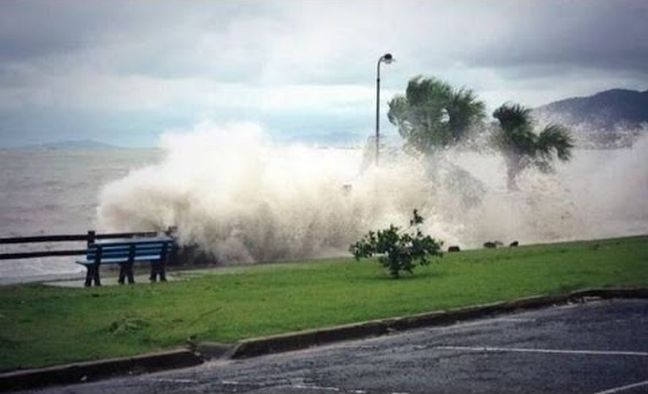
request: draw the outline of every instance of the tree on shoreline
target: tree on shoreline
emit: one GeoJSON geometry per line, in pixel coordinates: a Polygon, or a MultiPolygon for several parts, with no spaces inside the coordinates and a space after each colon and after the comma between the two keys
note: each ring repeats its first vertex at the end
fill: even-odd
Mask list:
{"type": "Polygon", "coordinates": [[[545,173],[553,171],[552,163],[556,158],[564,162],[570,160],[573,146],[573,140],[565,127],[558,124],[548,124],[539,134],[535,133],[529,109],[517,104],[505,103],[494,111],[493,115],[499,122],[499,126],[493,135],[494,145],[501,151],[504,156],[507,168],[507,186],[509,190],[517,190],[517,178],[522,171],[529,167],[534,167],[545,173]]]}
{"type": "Polygon", "coordinates": [[[389,103],[388,119],[393,124],[398,127],[399,133],[405,139],[406,148],[425,154],[430,154],[437,150],[453,146],[463,139],[475,125],[479,123],[484,117],[484,103],[479,101],[472,90],[462,88],[457,90],[447,83],[435,78],[425,78],[418,76],[409,81],[405,95],[396,95],[389,103]]]}

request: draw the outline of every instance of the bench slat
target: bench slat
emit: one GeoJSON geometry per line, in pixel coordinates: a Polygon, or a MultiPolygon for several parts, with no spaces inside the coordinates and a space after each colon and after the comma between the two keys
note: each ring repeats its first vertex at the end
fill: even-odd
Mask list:
{"type": "MultiPolygon", "coordinates": [[[[135,253],[141,253],[145,251],[150,251],[148,250],[157,251],[161,250],[165,247],[161,245],[155,245],[157,246],[148,247],[134,248],[135,253]]],[[[131,248],[101,248],[102,253],[124,252],[128,252],[131,248]]],[[[100,249],[90,249],[89,248],[88,253],[95,253],[100,249]]],[[[169,247],[168,245],[167,248],[169,247]]]]}
{"type": "Polygon", "coordinates": [[[129,246],[132,244],[139,245],[158,244],[162,244],[164,243],[171,244],[175,241],[171,238],[156,238],[154,239],[141,239],[125,240],[117,242],[110,242],[104,241],[98,242],[94,245],[102,245],[102,247],[129,246]]]}
{"type": "MultiPolygon", "coordinates": [[[[124,258],[110,258],[104,259],[103,257],[100,264],[112,264],[125,263],[129,261],[128,257],[124,258]]],[[[149,255],[136,257],[133,261],[155,261],[160,259],[160,254],[156,255],[149,255]]],[[[86,266],[93,265],[94,261],[84,260],[86,261],[76,261],[76,263],[82,265],[86,266]]]]}
{"type": "Polygon", "coordinates": [[[96,248],[100,247],[105,250],[108,249],[129,249],[133,244],[136,248],[157,247],[167,244],[168,245],[173,243],[171,242],[166,242],[156,241],[158,242],[136,243],[130,243],[108,244],[99,244],[91,245],[91,247],[96,248]]]}
{"type": "MultiPolygon", "coordinates": [[[[143,254],[147,254],[160,253],[164,248],[164,246],[155,246],[157,247],[134,248],[134,253],[137,255],[143,254]]],[[[102,255],[130,253],[130,248],[121,248],[117,249],[113,248],[102,248],[102,255]]],[[[97,253],[97,249],[90,249],[87,254],[90,255],[94,255],[97,253]]],[[[171,249],[168,245],[166,249],[171,249]]]]}

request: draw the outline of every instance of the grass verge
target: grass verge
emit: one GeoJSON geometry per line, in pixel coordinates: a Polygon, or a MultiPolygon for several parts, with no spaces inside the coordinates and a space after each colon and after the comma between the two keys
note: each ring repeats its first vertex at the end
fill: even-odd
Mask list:
{"type": "Polygon", "coordinates": [[[340,259],[231,268],[177,282],[83,289],[51,287],[37,284],[0,287],[0,370],[35,367],[75,361],[130,355],[183,345],[188,338],[224,342],[265,335],[510,299],[539,294],[554,294],[585,287],[629,285],[648,286],[648,236],[451,253],[427,267],[418,267],[413,274],[394,281],[374,262],[356,262],[351,259],[340,259]]]}

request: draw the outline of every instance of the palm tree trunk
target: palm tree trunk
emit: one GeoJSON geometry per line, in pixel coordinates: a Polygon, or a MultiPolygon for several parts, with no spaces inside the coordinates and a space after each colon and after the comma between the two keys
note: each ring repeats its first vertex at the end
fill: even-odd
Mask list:
{"type": "Polygon", "coordinates": [[[517,155],[513,154],[508,154],[505,158],[506,165],[507,169],[507,187],[510,192],[517,191],[519,190],[517,183],[517,178],[521,170],[521,160],[517,155]]]}
{"type": "Polygon", "coordinates": [[[507,169],[507,189],[511,192],[520,190],[519,189],[517,184],[517,180],[518,170],[513,167],[509,166],[507,169]]]}

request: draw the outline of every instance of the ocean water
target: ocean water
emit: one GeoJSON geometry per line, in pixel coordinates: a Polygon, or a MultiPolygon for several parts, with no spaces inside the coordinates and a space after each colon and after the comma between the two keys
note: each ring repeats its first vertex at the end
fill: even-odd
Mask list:
{"type": "MultiPolygon", "coordinates": [[[[433,162],[417,160],[385,149],[379,169],[366,164],[371,159],[363,149],[325,149],[294,145],[274,145],[258,129],[239,126],[232,128],[197,130],[189,134],[165,136],[160,150],[70,150],[0,151],[0,237],[85,232],[92,228],[101,231],[150,231],[177,224],[180,242],[195,245],[212,254],[216,261],[227,264],[348,254],[348,245],[368,230],[394,224],[405,226],[414,207],[426,218],[423,230],[449,245],[458,244],[465,248],[478,247],[485,241],[497,240],[530,243],[642,234],[648,233],[648,136],[639,137],[632,146],[616,149],[576,149],[571,162],[557,165],[552,175],[527,170],[519,180],[520,191],[507,191],[504,162],[498,155],[450,150],[433,162]]],[[[78,274],[82,269],[70,258],[47,258],[30,260],[0,261],[0,284],[52,274],[78,274]]]]}
{"type": "MultiPolygon", "coordinates": [[[[162,151],[154,149],[107,149],[87,150],[67,149],[44,150],[0,150],[0,237],[60,234],[82,234],[97,227],[98,194],[102,186],[127,175],[131,170],[155,163],[161,159],[162,151]]],[[[78,272],[83,268],[73,263],[73,257],[65,258],[49,258],[26,260],[0,261],[0,282],[13,280],[19,277],[78,272]]],[[[0,245],[2,251],[38,250],[52,248],[57,245],[0,245]]],[[[70,247],[83,246],[74,243],[58,244],[58,247],[70,247]]]]}

